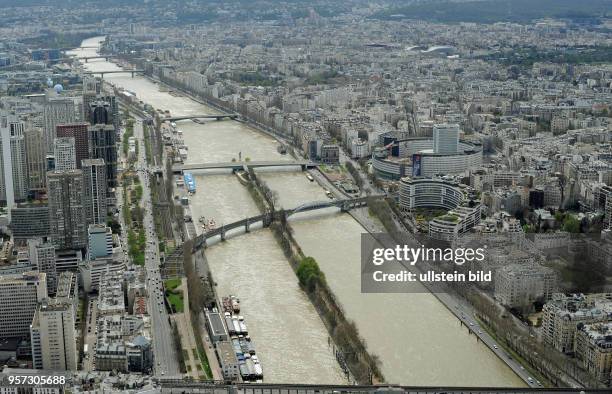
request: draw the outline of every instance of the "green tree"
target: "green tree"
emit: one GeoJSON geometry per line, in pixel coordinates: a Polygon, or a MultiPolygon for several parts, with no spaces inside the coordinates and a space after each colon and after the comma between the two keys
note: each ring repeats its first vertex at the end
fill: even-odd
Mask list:
{"type": "Polygon", "coordinates": [[[577,218],[571,215],[567,215],[563,223],[563,230],[572,233],[579,233],[580,231],[580,223],[577,218]]]}
{"type": "Polygon", "coordinates": [[[300,284],[306,288],[310,292],[314,291],[318,285],[323,284],[324,280],[324,274],[321,272],[315,259],[311,257],[304,257],[300,262],[297,270],[297,274],[300,284]]]}

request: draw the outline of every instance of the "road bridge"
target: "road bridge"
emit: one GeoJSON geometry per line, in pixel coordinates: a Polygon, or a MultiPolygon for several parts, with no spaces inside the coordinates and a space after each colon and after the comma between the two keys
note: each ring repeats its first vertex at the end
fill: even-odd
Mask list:
{"type": "Polygon", "coordinates": [[[125,69],[127,70],[123,70],[101,71],[88,71],[83,73],[86,75],[100,75],[103,79],[105,74],[113,74],[126,73],[130,73],[132,77],[133,78],[135,74],[139,73],[140,74],[144,74],[144,70],[138,69],[125,69]]]}
{"type": "Polygon", "coordinates": [[[292,167],[299,166],[304,170],[317,167],[318,164],[310,161],[302,160],[300,161],[253,161],[212,163],[190,164],[184,164],[174,165],[172,168],[174,174],[181,174],[185,171],[200,170],[223,169],[230,169],[233,171],[241,170],[250,168],[273,167],[292,167]]]}
{"type": "Polygon", "coordinates": [[[118,57],[111,55],[96,55],[94,56],[81,56],[83,57],[78,56],[63,58],[64,59],[69,60],[67,59],[78,60],[84,60],[88,64],[88,60],[97,59],[103,59],[107,61],[110,59],[115,59],[118,57]]]}
{"type": "Polygon", "coordinates": [[[269,212],[239,220],[207,231],[194,238],[193,247],[193,253],[207,246],[207,240],[218,236],[223,242],[226,238],[227,231],[239,228],[244,228],[245,233],[250,232],[250,227],[254,224],[262,222],[263,227],[269,227],[272,222],[280,220],[283,216],[287,218],[295,214],[305,212],[335,207],[339,208],[342,212],[346,212],[352,209],[366,206],[369,198],[384,198],[383,194],[377,196],[361,197],[349,199],[338,200],[318,201],[306,203],[292,209],[269,212]]]}
{"type": "Polygon", "coordinates": [[[238,118],[238,114],[205,114],[203,115],[192,115],[178,116],[174,116],[163,118],[163,120],[168,121],[176,121],[192,119],[214,119],[218,120],[227,119],[234,119],[238,118]]]}

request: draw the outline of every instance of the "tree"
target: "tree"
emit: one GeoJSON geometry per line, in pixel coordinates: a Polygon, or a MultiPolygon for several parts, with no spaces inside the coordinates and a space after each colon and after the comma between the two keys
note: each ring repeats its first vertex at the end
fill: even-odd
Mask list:
{"type": "Polygon", "coordinates": [[[564,220],[563,223],[563,230],[572,233],[580,233],[580,221],[578,221],[578,219],[571,215],[567,215],[564,220]]]}
{"type": "Polygon", "coordinates": [[[109,217],[107,221],[107,225],[111,228],[112,233],[116,234],[121,235],[122,231],[120,223],[116,220],[111,217],[109,217]]]}
{"type": "Polygon", "coordinates": [[[310,293],[315,290],[317,286],[323,284],[324,280],[324,274],[321,272],[315,259],[311,257],[306,257],[301,260],[297,270],[297,275],[301,285],[305,287],[310,293]]]}

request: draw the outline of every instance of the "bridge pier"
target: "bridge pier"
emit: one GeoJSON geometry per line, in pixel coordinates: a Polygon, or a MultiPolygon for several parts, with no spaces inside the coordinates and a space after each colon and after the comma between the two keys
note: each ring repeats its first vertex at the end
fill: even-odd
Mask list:
{"type": "Polygon", "coordinates": [[[225,241],[226,239],[226,232],[224,227],[222,227],[221,230],[220,234],[221,240],[221,241],[225,241]]]}
{"type": "Polygon", "coordinates": [[[247,217],[245,224],[245,232],[248,233],[250,232],[250,223],[248,218],[247,217]]]}
{"type": "Polygon", "coordinates": [[[270,213],[266,213],[262,220],[263,227],[269,227],[272,221],[272,218],[270,213]]]}

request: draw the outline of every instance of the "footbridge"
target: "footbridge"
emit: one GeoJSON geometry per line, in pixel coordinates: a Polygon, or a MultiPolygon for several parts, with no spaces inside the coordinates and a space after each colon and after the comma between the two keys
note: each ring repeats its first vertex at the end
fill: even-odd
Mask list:
{"type": "Polygon", "coordinates": [[[176,121],[192,119],[214,119],[218,120],[227,119],[234,119],[238,118],[238,114],[206,114],[202,115],[195,115],[175,116],[163,118],[163,120],[168,121],[176,121]]]}
{"type": "Polygon", "coordinates": [[[101,71],[88,71],[83,73],[86,75],[100,75],[103,79],[105,74],[114,74],[127,73],[131,74],[132,78],[137,74],[144,74],[144,70],[138,69],[127,69],[123,70],[101,71]]]}
{"type": "Polygon", "coordinates": [[[174,165],[172,168],[174,174],[181,174],[185,171],[200,170],[225,169],[231,169],[232,171],[236,171],[250,168],[271,167],[294,167],[299,166],[304,170],[317,167],[319,164],[309,161],[303,160],[301,161],[253,161],[212,163],[190,164],[186,164],[174,165]]]}
{"type": "Polygon", "coordinates": [[[378,196],[360,197],[351,199],[320,201],[306,203],[292,209],[269,212],[240,220],[206,231],[195,238],[193,244],[193,253],[207,246],[207,240],[218,236],[223,242],[226,238],[226,235],[228,231],[238,228],[244,228],[245,233],[250,232],[251,225],[261,222],[263,227],[269,227],[273,222],[278,221],[284,216],[286,218],[298,213],[311,211],[335,207],[339,208],[343,213],[355,208],[366,206],[369,198],[384,198],[383,194],[378,196]]]}

